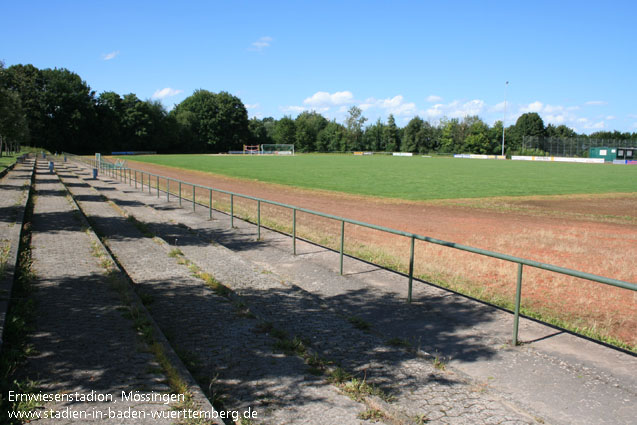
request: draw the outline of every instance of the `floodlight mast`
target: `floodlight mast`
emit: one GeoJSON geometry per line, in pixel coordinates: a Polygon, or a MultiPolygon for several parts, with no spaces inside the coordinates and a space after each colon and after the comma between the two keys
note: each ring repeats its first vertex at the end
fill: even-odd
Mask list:
{"type": "Polygon", "coordinates": [[[504,116],[502,126],[503,124],[502,141],[502,151],[501,155],[504,156],[505,133],[506,111],[506,99],[507,89],[509,82],[510,81],[506,81],[505,85],[504,102],[504,116]]]}

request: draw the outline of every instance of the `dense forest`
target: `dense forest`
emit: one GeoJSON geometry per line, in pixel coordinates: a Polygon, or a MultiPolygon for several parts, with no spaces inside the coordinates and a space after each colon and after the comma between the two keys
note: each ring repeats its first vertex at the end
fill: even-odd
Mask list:
{"type": "MultiPolygon", "coordinates": [[[[0,61],[0,140],[45,148],[53,152],[89,153],[120,151],[156,151],[160,153],[183,153],[224,152],[241,149],[244,144],[252,145],[270,143],[294,144],[297,152],[396,151],[420,153],[459,153],[500,154],[502,139],[502,121],[490,126],[477,116],[443,119],[435,125],[416,116],[401,129],[391,114],[386,121],[368,122],[359,107],[352,106],[344,123],[329,120],[315,111],[304,111],[296,117],[249,119],[246,108],[240,99],[226,92],[214,93],[200,88],[168,112],[160,102],[140,99],[133,93],[122,95],[108,90],[97,95],[79,75],[66,69],[39,69],[31,65],[13,65],[7,68],[0,61]]],[[[546,126],[538,113],[527,113],[520,116],[515,124],[506,128],[506,153],[520,152],[524,135],[539,138],[572,138],[576,137],[637,141],[637,133],[599,132],[589,136],[579,135],[567,126],[546,126]]]]}

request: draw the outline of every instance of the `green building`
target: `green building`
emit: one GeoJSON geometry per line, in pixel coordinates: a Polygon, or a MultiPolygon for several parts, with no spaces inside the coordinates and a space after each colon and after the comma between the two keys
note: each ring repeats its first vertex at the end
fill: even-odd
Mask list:
{"type": "Polygon", "coordinates": [[[617,157],[617,148],[613,147],[591,147],[589,150],[589,158],[603,158],[606,162],[610,162],[614,161],[617,157]]]}

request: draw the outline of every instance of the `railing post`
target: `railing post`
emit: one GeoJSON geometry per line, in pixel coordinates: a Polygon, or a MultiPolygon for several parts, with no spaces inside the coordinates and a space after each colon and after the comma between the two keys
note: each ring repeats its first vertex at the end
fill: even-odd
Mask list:
{"type": "Polygon", "coordinates": [[[233,222],[234,217],[233,212],[233,194],[230,194],[230,227],[234,229],[233,222]]]}
{"type": "Polygon", "coordinates": [[[518,262],[517,286],[516,291],[515,307],[514,316],[514,325],[512,343],[513,347],[518,345],[518,337],[519,315],[521,299],[522,282],[523,264],[518,262]]]}
{"type": "Polygon", "coordinates": [[[296,255],[296,214],[297,210],[295,209],[293,209],[293,255],[296,255]]]}
{"type": "Polygon", "coordinates": [[[209,189],[209,220],[212,220],[212,189],[209,189]]]}
{"type": "Polygon", "coordinates": [[[412,299],[412,287],[413,281],[414,261],[415,239],[414,235],[411,238],[410,252],[409,269],[408,295],[408,300],[407,298],[408,303],[411,303],[412,299]]]}
{"type": "Polygon", "coordinates": [[[159,177],[157,174],[156,179],[156,185],[157,193],[157,197],[158,199],[160,195],[159,182],[159,177]]]}
{"type": "Polygon", "coordinates": [[[170,179],[168,178],[166,178],[167,185],[166,192],[167,198],[167,202],[170,202],[170,183],[169,185],[170,179]]]}
{"type": "Polygon", "coordinates": [[[257,201],[257,227],[258,231],[257,236],[257,240],[258,242],[261,238],[261,218],[260,220],[261,214],[261,200],[257,201]]]}
{"type": "Polygon", "coordinates": [[[142,170],[140,173],[140,185],[142,193],[144,192],[144,178],[143,176],[144,174],[142,170]]]}
{"type": "Polygon", "coordinates": [[[341,220],[341,231],[340,252],[340,274],[343,275],[343,263],[344,243],[344,238],[345,222],[341,220]]]}
{"type": "Polygon", "coordinates": [[[149,182],[148,182],[149,196],[152,192],[152,183],[151,178],[152,180],[152,175],[149,174],[149,182]]]}
{"type": "Polygon", "coordinates": [[[181,191],[182,193],[181,186],[181,181],[179,181],[178,186],[178,192],[179,204],[180,208],[182,204],[182,200],[181,191]]]}
{"type": "Polygon", "coordinates": [[[195,186],[193,183],[192,188],[192,201],[193,213],[195,210],[195,186]]]}
{"type": "Polygon", "coordinates": [[[134,182],[135,190],[137,187],[137,170],[135,170],[134,182]]]}

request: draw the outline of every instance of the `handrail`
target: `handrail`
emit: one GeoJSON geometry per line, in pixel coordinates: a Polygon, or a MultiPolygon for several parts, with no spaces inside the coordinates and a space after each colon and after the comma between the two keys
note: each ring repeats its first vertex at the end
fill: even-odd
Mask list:
{"type": "MultiPolygon", "coordinates": [[[[105,169],[109,172],[129,173],[129,183],[131,179],[131,172],[135,171],[135,182],[137,172],[142,173],[142,185],[144,174],[157,179],[157,193],[159,197],[159,178],[166,180],[169,187],[171,181],[180,184],[180,191],[179,198],[181,204],[181,184],[184,183],[193,188],[193,208],[195,207],[194,190],[198,188],[210,191],[211,197],[213,192],[231,195],[231,228],[233,224],[233,196],[256,201],[258,206],[258,239],[260,239],[260,209],[261,203],[287,208],[293,210],[293,251],[296,255],[296,212],[302,212],[341,222],[340,271],[343,275],[344,227],[345,223],[368,228],[410,238],[411,242],[409,267],[408,302],[412,301],[412,289],[414,257],[414,241],[418,240],[519,264],[514,317],[513,345],[517,345],[522,276],[522,266],[527,266],[601,283],[637,292],[637,284],[554,265],[496,252],[482,249],[399,230],[312,210],[305,208],[270,200],[187,182],[172,178],[131,168],[116,168],[113,163],[102,161],[97,165],[95,160],[85,160],[69,153],[65,155],[71,155],[96,168],[105,169]]],[[[209,203],[210,215],[212,211],[212,196],[209,203]]],[[[168,197],[171,192],[167,192],[168,197]]]]}

